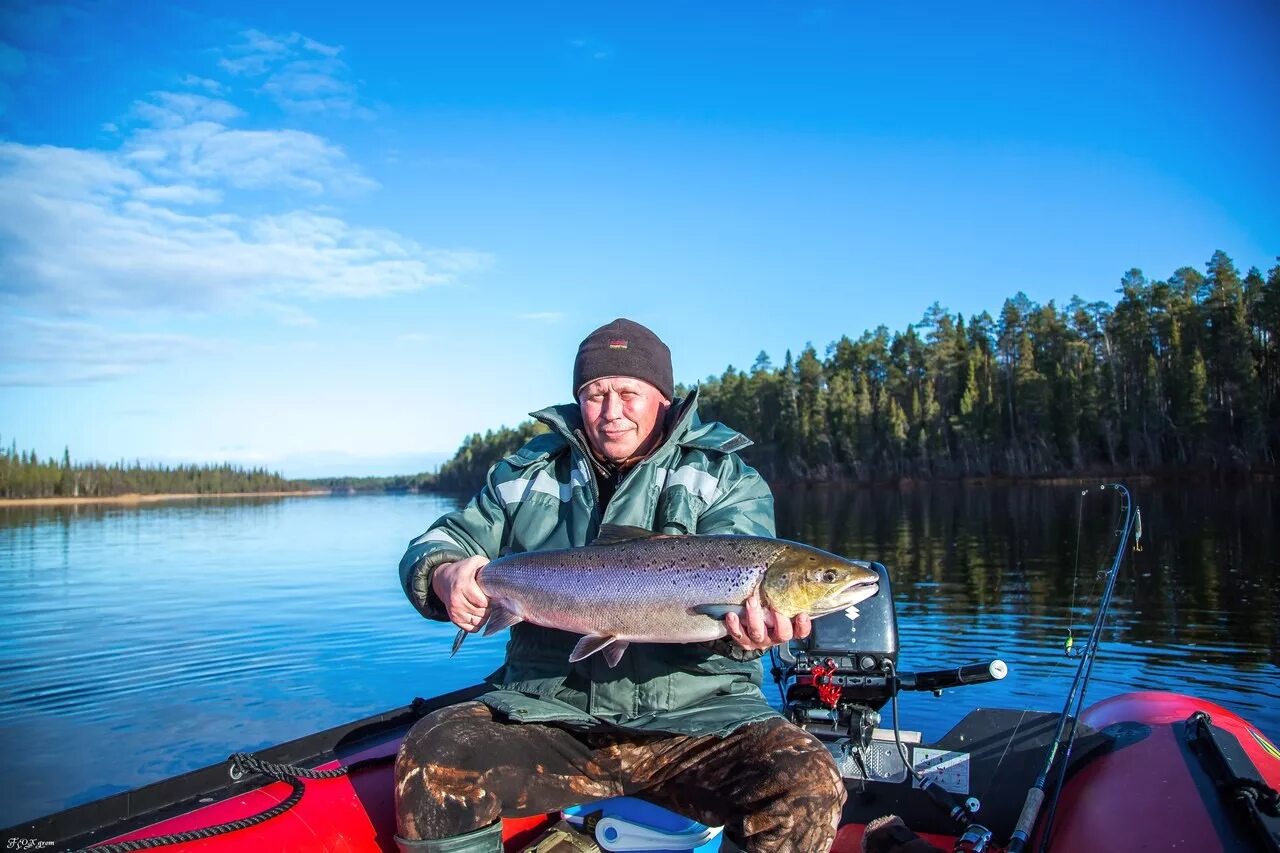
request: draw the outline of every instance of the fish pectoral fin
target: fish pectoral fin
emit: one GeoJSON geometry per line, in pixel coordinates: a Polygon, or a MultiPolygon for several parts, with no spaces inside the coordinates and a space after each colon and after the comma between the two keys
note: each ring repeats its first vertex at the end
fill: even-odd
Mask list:
{"type": "Polygon", "coordinates": [[[451,657],[457,653],[464,641],[467,635],[466,630],[459,629],[459,630],[453,642],[450,654],[451,657]]]}
{"type": "Polygon", "coordinates": [[[704,615],[717,620],[723,620],[728,613],[734,613],[740,617],[744,616],[746,608],[741,604],[711,603],[713,604],[701,604],[690,608],[690,612],[697,614],[704,615]]]}
{"type": "Polygon", "coordinates": [[[571,663],[579,661],[603,650],[610,666],[614,666],[628,645],[630,641],[618,641],[616,637],[609,635],[586,635],[579,640],[569,657],[571,663]],[[612,648],[621,646],[616,652],[612,648]]]}
{"type": "Polygon", "coordinates": [[[602,524],[599,529],[596,539],[591,542],[591,546],[602,546],[613,545],[653,538],[664,538],[668,536],[648,529],[639,527],[609,524],[602,524]]]}
{"type": "Polygon", "coordinates": [[[490,608],[484,631],[484,636],[488,636],[523,621],[522,617],[507,608],[500,605],[495,605],[490,608]]]}

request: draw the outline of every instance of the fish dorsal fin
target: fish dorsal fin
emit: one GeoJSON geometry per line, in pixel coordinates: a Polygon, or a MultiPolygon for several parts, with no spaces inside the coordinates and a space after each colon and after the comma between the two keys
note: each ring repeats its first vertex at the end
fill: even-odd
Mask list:
{"type": "Polygon", "coordinates": [[[599,529],[597,537],[590,545],[601,546],[613,545],[659,537],[663,535],[648,529],[639,527],[609,524],[602,524],[599,529]]]}

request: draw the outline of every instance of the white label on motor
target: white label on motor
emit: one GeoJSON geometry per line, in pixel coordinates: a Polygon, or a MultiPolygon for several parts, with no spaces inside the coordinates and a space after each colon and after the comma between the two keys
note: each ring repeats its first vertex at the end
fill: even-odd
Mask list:
{"type": "MultiPolygon", "coordinates": [[[[913,765],[915,769],[949,792],[964,795],[969,793],[969,781],[970,755],[966,753],[919,747],[915,747],[912,753],[913,765]]],[[[920,788],[920,782],[913,776],[913,787],[920,788]]]]}

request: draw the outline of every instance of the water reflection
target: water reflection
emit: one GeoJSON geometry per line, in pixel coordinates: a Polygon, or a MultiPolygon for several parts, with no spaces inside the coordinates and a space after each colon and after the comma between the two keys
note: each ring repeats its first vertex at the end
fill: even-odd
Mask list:
{"type": "MultiPolygon", "coordinates": [[[[958,630],[997,613],[1024,616],[1028,630],[1043,632],[1087,628],[1115,547],[1119,498],[1092,489],[1081,504],[1079,488],[930,488],[899,491],[819,490],[778,496],[779,534],[852,556],[878,560],[889,566],[900,606],[927,608],[931,620],[958,630]]],[[[1144,518],[1143,550],[1126,558],[1113,603],[1110,638],[1157,647],[1197,647],[1209,662],[1229,664],[1278,663],[1280,588],[1277,578],[1276,489],[1255,487],[1231,492],[1143,490],[1134,492],[1144,518]]]]}
{"type": "MultiPolygon", "coordinates": [[[[926,669],[1001,657],[1011,665],[1006,681],[948,692],[941,699],[915,694],[902,697],[903,725],[935,737],[976,706],[1026,707],[1057,711],[1063,703],[1077,664],[1062,651],[1069,632],[1081,643],[1087,637],[1117,539],[1119,498],[1093,489],[1081,505],[1079,487],[930,488],[903,490],[814,490],[777,495],[779,534],[851,556],[877,560],[889,567],[898,611],[903,668],[926,669]]],[[[1088,695],[1089,702],[1134,689],[1169,690],[1200,696],[1239,713],[1273,736],[1280,733],[1280,578],[1276,528],[1277,494],[1275,487],[1257,485],[1234,491],[1137,488],[1134,496],[1144,512],[1143,550],[1125,557],[1088,695]]]]}
{"type": "MultiPolygon", "coordinates": [[[[474,638],[456,658],[447,657],[453,629],[418,617],[399,589],[395,568],[406,544],[456,501],[431,495],[255,499],[130,506],[0,508],[0,744],[7,760],[0,826],[221,760],[232,751],[252,750],[475,682],[493,669],[506,637],[474,638]]],[[[1098,592],[1097,569],[1108,564],[1116,513],[1112,497],[1092,496],[1078,518],[1078,488],[931,489],[904,491],[812,491],[777,495],[779,534],[842,553],[883,561],[894,577],[904,668],[921,669],[1002,656],[1012,667],[1006,681],[930,696],[904,696],[904,724],[935,737],[977,705],[1059,709],[1074,670],[1060,649],[1069,627],[1086,634],[1098,592]]],[[[1276,490],[1259,486],[1234,492],[1139,489],[1146,531],[1145,549],[1127,560],[1089,699],[1133,689],[1179,689],[1228,706],[1280,740],[1277,651],[1276,490]]]]}

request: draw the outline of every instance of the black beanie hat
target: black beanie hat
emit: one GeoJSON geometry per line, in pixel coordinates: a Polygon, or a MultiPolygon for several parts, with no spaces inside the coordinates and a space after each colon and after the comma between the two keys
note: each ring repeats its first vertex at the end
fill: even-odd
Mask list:
{"type": "Polygon", "coordinates": [[[576,400],[578,392],[584,385],[602,377],[621,376],[638,378],[655,386],[669,401],[674,395],[673,373],[670,350],[651,330],[630,320],[619,318],[595,330],[580,343],[575,361],[573,377],[573,395],[576,400]]]}

